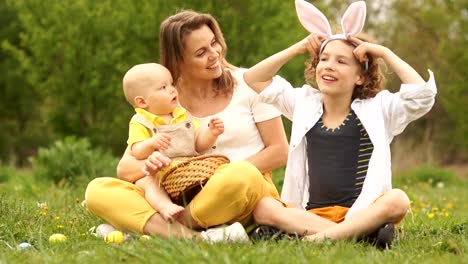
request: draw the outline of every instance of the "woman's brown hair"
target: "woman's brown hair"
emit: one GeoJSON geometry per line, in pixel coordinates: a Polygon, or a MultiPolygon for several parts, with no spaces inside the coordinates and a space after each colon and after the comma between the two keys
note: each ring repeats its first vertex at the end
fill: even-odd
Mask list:
{"type": "Polygon", "coordinates": [[[233,69],[234,67],[225,60],[227,50],[227,46],[220,28],[216,20],[210,14],[200,13],[190,10],[183,10],[169,17],[161,23],[160,30],[160,63],[169,69],[173,77],[176,87],[181,75],[179,65],[183,62],[184,46],[186,37],[193,31],[201,28],[202,26],[207,25],[213,32],[217,42],[221,45],[222,49],[220,56],[220,61],[223,72],[221,76],[214,80],[214,91],[216,95],[221,94],[227,95],[232,93],[233,89],[236,84],[235,80],[229,71],[223,70],[227,68],[233,69]]]}
{"type": "MultiPolygon", "coordinates": [[[[385,81],[385,77],[382,72],[380,62],[373,57],[367,54],[368,60],[368,67],[367,71],[362,63],[361,71],[365,78],[365,82],[361,85],[357,85],[353,91],[352,100],[357,98],[361,99],[365,99],[374,97],[383,89],[385,81]]],[[[307,83],[317,88],[316,77],[316,67],[320,60],[319,56],[314,57],[306,61],[306,65],[304,73],[305,77],[307,83]]],[[[367,42],[373,42],[370,37],[365,34],[359,34],[355,36],[361,40],[367,42]]],[[[354,44],[349,43],[350,46],[354,44]]]]}

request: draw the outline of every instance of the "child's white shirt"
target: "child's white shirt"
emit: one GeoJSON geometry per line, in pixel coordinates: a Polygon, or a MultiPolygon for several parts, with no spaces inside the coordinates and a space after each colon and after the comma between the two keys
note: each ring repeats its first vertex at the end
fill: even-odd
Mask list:
{"type": "MultiPolygon", "coordinates": [[[[374,150],[370,160],[368,170],[361,193],[348,212],[346,218],[358,211],[368,207],[371,203],[383,193],[391,189],[391,161],[390,144],[395,136],[401,133],[409,123],[426,114],[433,106],[437,91],[433,73],[429,70],[429,80],[423,84],[402,84],[399,92],[391,93],[386,90],[380,92],[373,98],[361,100],[356,98],[352,103],[351,107],[363,124],[374,146],[374,150]]],[[[260,95],[261,101],[272,104],[285,116],[292,121],[292,130],[291,134],[288,159],[281,196],[284,201],[299,207],[305,208],[309,198],[309,184],[305,135],[316,123],[323,113],[322,93],[308,85],[298,88],[293,88],[291,84],[279,76],[275,76],[272,82],[260,95]]]]}

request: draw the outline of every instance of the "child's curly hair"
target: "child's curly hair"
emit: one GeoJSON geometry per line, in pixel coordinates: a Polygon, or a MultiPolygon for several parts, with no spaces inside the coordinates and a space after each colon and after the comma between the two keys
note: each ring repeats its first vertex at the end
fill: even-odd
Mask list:
{"type": "MultiPolygon", "coordinates": [[[[367,54],[368,60],[368,69],[366,72],[364,64],[362,64],[361,70],[365,78],[364,83],[355,87],[352,97],[352,101],[357,98],[361,99],[365,99],[374,97],[383,89],[385,81],[386,80],[381,68],[382,68],[381,62],[372,56],[367,54]]],[[[304,73],[306,82],[312,86],[317,87],[316,76],[316,67],[320,60],[319,56],[314,57],[316,58],[311,58],[305,62],[305,69],[304,73]]],[[[355,36],[357,38],[363,41],[368,42],[375,42],[366,34],[362,33],[355,36]]]]}

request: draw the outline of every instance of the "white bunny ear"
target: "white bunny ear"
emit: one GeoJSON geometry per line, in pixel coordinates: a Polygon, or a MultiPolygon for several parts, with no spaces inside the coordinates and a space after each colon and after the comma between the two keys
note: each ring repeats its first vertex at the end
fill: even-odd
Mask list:
{"type": "Polygon", "coordinates": [[[328,20],[323,13],[310,3],[304,0],[296,0],[295,2],[297,14],[300,21],[304,28],[310,32],[327,37],[331,36],[332,34],[331,28],[328,20]]]}
{"type": "Polygon", "coordinates": [[[363,29],[366,17],[366,5],[364,1],[358,1],[353,3],[348,7],[343,16],[341,22],[343,32],[346,37],[360,33],[363,29]]]}

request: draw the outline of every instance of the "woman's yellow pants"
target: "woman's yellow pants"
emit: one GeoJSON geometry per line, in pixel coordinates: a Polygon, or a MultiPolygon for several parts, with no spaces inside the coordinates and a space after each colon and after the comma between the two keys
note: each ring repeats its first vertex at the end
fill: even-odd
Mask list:
{"type": "MultiPolygon", "coordinates": [[[[265,196],[280,198],[271,178],[271,173],[261,174],[256,167],[246,161],[237,161],[220,166],[203,188],[188,205],[193,218],[199,225],[205,228],[218,225],[239,222],[246,225],[252,222],[252,213],[258,201],[265,196]]],[[[142,233],[147,222],[156,211],[146,200],[144,191],[140,188],[133,184],[116,178],[105,177],[92,180],[87,186],[85,198],[88,211],[101,218],[120,230],[142,233]]]]}

